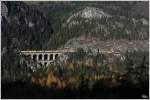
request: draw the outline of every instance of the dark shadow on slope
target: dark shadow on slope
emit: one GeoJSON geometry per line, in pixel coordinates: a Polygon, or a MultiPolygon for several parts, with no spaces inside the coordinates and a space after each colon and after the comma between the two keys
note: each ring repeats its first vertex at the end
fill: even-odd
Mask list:
{"type": "MultiPolygon", "coordinates": [[[[63,98],[83,98],[96,98],[111,99],[115,98],[116,99],[121,98],[126,99],[130,98],[131,99],[138,99],[143,98],[142,96],[143,94],[148,96],[149,93],[148,88],[149,90],[148,83],[145,86],[147,87],[140,88],[136,88],[128,84],[128,82],[123,82],[125,83],[121,86],[117,88],[108,88],[103,84],[99,81],[94,84],[92,89],[89,90],[88,87],[84,86],[85,87],[80,87],[80,89],[78,90],[74,89],[74,90],[70,88],[66,88],[61,90],[57,90],[53,88],[49,88],[43,87],[27,82],[15,81],[17,82],[6,83],[2,83],[2,98],[4,99],[8,98],[6,99],[37,99],[41,98],[45,99],[52,98],[58,98],[56,99],[63,98]]],[[[150,97],[146,97],[148,98],[150,97]]]]}

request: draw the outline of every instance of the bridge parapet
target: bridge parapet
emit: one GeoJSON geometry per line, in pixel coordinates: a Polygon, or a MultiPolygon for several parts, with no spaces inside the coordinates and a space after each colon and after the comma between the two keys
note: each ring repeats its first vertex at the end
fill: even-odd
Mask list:
{"type": "Polygon", "coordinates": [[[42,50],[40,51],[34,50],[32,51],[19,51],[22,53],[64,53],[71,52],[75,52],[75,50],[42,50]]]}

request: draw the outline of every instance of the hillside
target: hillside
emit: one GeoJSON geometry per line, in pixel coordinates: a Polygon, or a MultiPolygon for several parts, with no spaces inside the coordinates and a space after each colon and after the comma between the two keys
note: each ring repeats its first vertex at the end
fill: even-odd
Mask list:
{"type": "Polygon", "coordinates": [[[35,49],[54,49],[58,48],[63,45],[69,40],[73,38],[81,36],[85,34],[95,36],[102,40],[113,39],[119,39],[140,40],[148,39],[148,19],[146,15],[148,13],[145,9],[148,7],[146,2],[89,2],[35,2],[4,2],[8,9],[8,15],[5,20],[2,20],[2,47],[6,48],[8,37],[15,39],[11,43],[15,44],[17,48],[22,49],[26,49],[30,48],[35,49]],[[89,17],[90,13],[94,18],[86,18],[86,11],[89,17]],[[119,12],[121,9],[122,13],[119,12]],[[135,9],[134,12],[132,9],[135,9]]]}
{"type": "Polygon", "coordinates": [[[49,40],[45,46],[45,47],[52,48],[53,48],[51,45],[55,44],[54,48],[60,47],[60,46],[65,44],[68,40],[82,36],[82,35],[87,36],[95,37],[101,40],[101,41],[112,40],[126,39],[127,41],[134,40],[139,40],[143,41],[144,40],[148,40],[149,34],[148,29],[149,25],[148,24],[148,20],[145,18],[143,18],[137,19],[133,17],[119,16],[114,16],[107,13],[100,9],[93,7],[86,7],[74,13],[67,18],[59,28],[59,30],[55,33],[57,34],[52,35],[51,39],[49,40]]]}
{"type": "Polygon", "coordinates": [[[49,40],[50,36],[54,33],[53,32],[52,26],[50,20],[37,10],[34,8],[29,6],[22,2],[4,2],[3,5],[7,5],[6,6],[8,10],[8,13],[6,17],[3,17],[2,24],[2,48],[12,47],[21,49],[34,48],[42,48],[42,45],[49,40]]]}
{"type": "Polygon", "coordinates": [[[149,41],[147,40],[133,40],[129,41],[124,39],[115,40],[111,40],[101,41],[99,38],[95,37],[88,36],[84,37],[86,36],[80,36],[82,37],[74,38],[70,40],[64,45],[60,48],[83,48],[86,52],[89,48],[90,49],[93,51],[99,48],[99,49],[104,50],[109,50],[111,49],[119,51],[123,53],[127,52],[128,51],[135,51],[133,50],[138,51],[138,50],[141,51],[148,51],[149,49],[149,41]]]}
{"type": "Polygon", "coordinates": [[[1,55],[2,61],[1,70],[2,92],[2,98],[49,98],[116,98],[148,98],[149,90],[149,56],[149,5],[147,1],[125,1],[121,2],[117,1],[90,1],[92,2],[75,1],[2,1],[1,28],[1,55]],[[46,50],[48,51],[60,49],[76,50],[76,52],[66,52],[62,54],[59,51],[40,54],[38,52],[30,54],[29,56],[22,55],[17,51],[24,50],[46,50]],[[40,61],[44,62],[43,66],[40,61]]]}

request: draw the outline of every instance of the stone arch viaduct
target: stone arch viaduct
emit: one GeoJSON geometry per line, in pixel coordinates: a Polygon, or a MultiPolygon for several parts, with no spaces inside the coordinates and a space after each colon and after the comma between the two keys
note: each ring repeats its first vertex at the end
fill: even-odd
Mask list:
{"type": "MultiPolygon", "coordinates": [[[[65,49],[63,50],[50,50],[44,51],[46,50],[36,51],[30,51],[32,50],[28,51],[30,50],[24,51],[19,51],[20,54],[23,55],[27,56],[34,60],[35,62],[36,60],[38,64],[41,64],[46,66],[52,62],[58,57],[61,55],[61,54],[70,52],[71,53],[76,52],[76,50],[74,49],[65,49]]],[[[116,56],[120,56],[120,52],[112,51],[105,50],[99,51],[98,49],[98,53],[108,54],[112,54],[116,56]]]]}
{"type": "Polygon", "coordinates": [[[73,50],[51,50],[43,51],[45,50],[37,51],[30,51],[26,50],[28,51],[19,51],[20,54],[26,56],[30,57],[32,60],[33,58],[33,60],[38,62],[38,64],[41,64],[46,66],[52,62],[58,57],[62,54],[64,53],[71,52],[76,52],[73,50]]]}

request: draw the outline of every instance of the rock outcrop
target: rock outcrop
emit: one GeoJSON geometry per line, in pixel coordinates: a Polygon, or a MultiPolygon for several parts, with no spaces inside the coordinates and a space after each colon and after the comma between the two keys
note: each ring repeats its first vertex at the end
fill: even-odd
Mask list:
{"type": "Polygon", "coordinates": [[[85,8],[82,10],[81,10],[78,12],[72,15],[68,18],[67,23],[68,23],[74,18],[79,17],[91,19],[92,18],[99,18],[104,17],[108,17],[112,16],[102,11],[101,9],[93,7],[87,7],[85,8]]]}

